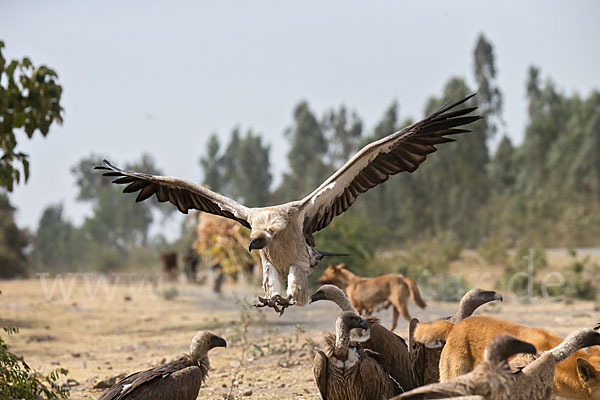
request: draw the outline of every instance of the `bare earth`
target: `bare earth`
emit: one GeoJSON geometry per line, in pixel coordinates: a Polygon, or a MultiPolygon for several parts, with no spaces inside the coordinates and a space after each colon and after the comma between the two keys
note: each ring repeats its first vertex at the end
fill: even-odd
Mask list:
{"type": "MultiPolygon", "coordinates": [[[[117,375],[145,369],[186,352],[191,338],[196,330],[209,330],[225,338],[230,346],[211,351],[210,356],[212,367],[206,387],[202,388],[198,398],[207,399],[241,398],[252,399],[320,399],[319,393],[313,379],[312,364],[314,349],[322,346],[322,332],[332,330],[338,311],[335,305],[321,301],[303,308],[297,307],[290,309],[280,318],[271,310],[259,311],[243,304],[253,303],[258,290],[226,285],[222,298],[212,294],[207,287],[181,284],[154,286],[147,282],[133,282],[129,285],[124,278],[119,284],[104,285],[106,281],[90,278],[64,276],[64,295],[59,284],[50,293],[54,280],[46,277],[46,291],[40,279],[0,282],[0,326],[14,326],[20,329],[19,333],[6,338],[11,349],[24,357],[31,366],[47,373],[54,368],[63,367],[69,370],[68,377],[73,399],[91,399],[99,397],[102,389],[92,389],[98,382],[117,375]],[[169,301],[161,293],[173,287],[179,293],[169,301]]],[[[517,322],[546,328],[563,336],[575,328],[593,325],[598,322],[599,313],[593,302],[578,301],[570,303],[537,300],[527,305],[512,301],[484,306],[481,311],[517,322]]],[[[447,316],[455,313],[456,303],[429,302],[426,310],[419,309],[411,301],[409,308],[413,316],[425,321],[447,316]]],[[[392,310],[379,312],[383,323],[390,325],[392,310]]],[[[401,320],[397,333],[406,338],[407,321],[401,320]]]]}

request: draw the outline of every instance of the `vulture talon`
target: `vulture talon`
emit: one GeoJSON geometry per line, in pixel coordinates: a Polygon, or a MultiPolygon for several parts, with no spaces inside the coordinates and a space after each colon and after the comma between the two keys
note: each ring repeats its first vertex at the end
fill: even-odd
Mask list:
{"type": "Polygon", "coordinates": [[[269,307],[274,309],[278,313],[281,318],[286,308],[292,306],[297,303],[293,300],[291,295],[285,298],[277,294],[269,298],[265,298],[258,296],[258,303],[253,306],[257,308],[269,307]]]}

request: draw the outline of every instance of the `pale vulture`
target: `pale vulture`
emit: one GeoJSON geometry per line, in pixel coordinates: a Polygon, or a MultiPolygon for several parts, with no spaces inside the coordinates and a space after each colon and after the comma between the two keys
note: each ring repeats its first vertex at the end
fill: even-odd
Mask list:
{"type": "Polygon", "coordinates": [[[145,399],[164,400],[178,399],[183,400],[196,400],[202,383],[206,380],[210,365],[207,352],[214,347],[226,347],[226,340],[209,332],[198,331],[192,339],[190,346],[190,354],[171,362],[160,365],[151,369],[134,373],[126,377],[104,391],[98,400],[141,400],[145,399]]]}
{"type": "Polygon", "coordinates": [[[270,207],[248,208],[229,198],[183,179],[124,171],[104,160],[104,165],[95,168],[105,170],[104,176],[118,177],[113,183],[127,184],[123,192],[139,192],[136,201],[143,201],[155,194],[159,202],[171,201],[183,214],[194,209],[233,219],[251,230],[249,250],[260,250],[263,270],[263,287],[267,299],[258,298],[260,302],[281,312],[291,304],[306,305],[309,296],[307,277],[325,254],[315,248],[314,233],[328,226],[334,217],[341,214],[349,208],[360,194],[387,180],[390,176],[404,171],[413,172],[436,149],[435,145],[455,141],[447,136],[467,132],[463,126],[477,121],[480,116],[470,115],[477,107],[458,108],[474,96],[472,95],[450,105],[446,105],[428,117],[384,138],[368,144],[316,189],[304,199],[270,207]],[[282,288],[287,279],[287,292],[282,288]]]}

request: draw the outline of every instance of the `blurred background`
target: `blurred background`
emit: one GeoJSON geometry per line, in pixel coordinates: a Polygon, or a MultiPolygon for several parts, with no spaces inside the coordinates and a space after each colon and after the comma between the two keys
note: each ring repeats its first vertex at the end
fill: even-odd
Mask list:
{"type": "Polygon", "coordinates": [[[476,102],[485,118],[456,143],[445,145],[413,174],[401,174],[362,196],[353,207],[316,236],[318,248],[353,254],[343,261],[356,273],[373,276],[386,272],[401,272],[416,278],[423,285],[438,285],[434,295],[450,300],[475,283],[466,273],[491,272],[487,283],[501,286],[515,272],[527,269],[523,256],[534,254],[537,268],[557,268],[570,279],[559,290],[570,296],[594,299],[598,289],[590,278],[597,272],[600,241],[600,54],[598,48],[600,4],[588,0],[568,9],[559,1],[455,2],[265,2],[34,2],[0,1],[3,69],[1,79],[3,167],[0,197],[0,278],[29,277],[36,273],[160,271],[161,254],[175,251],[179,270],[195,254],[199,255],[198,273],[220,264],[232,280],[243,270],[251,271],[254,260],[230,243],[244,242],[245,229],[231,233],[231,242],[215,244],[210,235],[228,228],[217,221],[199,223],[197,215],[183,216],[170,204],[160,205],[154,200],[138,204],[91,169],[105,158],[119,166],[139,171],[182,177],[208,186],[253,207],[303,198],[366,143],[387,135],[428,114],[448,100],[477,92],[476,102]]]}

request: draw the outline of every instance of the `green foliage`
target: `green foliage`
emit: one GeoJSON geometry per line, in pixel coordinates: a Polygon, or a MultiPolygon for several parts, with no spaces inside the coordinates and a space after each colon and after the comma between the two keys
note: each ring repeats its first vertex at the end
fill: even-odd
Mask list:
{"type": "Polygon", "coordinates": [[[478,254],[489,264],[506,264],[509,259],[508,251],[510,246],[509,240],[498,235],[492,235],[481,240],[477,249],[478,254]]]}
{"type": "Polygon", "coordinates": [[[8,196],[4,193],[0,193],[0,278],[8,278],[21,277],[26,274],[28,265],[28,257],[26,253],[26,249],[29,244],[31,239],[29,233],[25,230],[19,229],[14,220],[14,215],[15,209],[10,203],[8,196]]]}
{"type": "Polygon", "coordinates": [[[55,122],[62,123],[62,107],[60,103],[63,88],[57,83],[58,76],[55,71],[44,65],[35,67],[29,58],[7,62],[2,53],[4,42],[0,41],[0,147],[4,153],[0,160],[0,187],[12,192],[14,183],[19,183],[23,174],[25,183],[29,177],[29,162],[28,155],[17,149],[17,133],[21,130],[31,139],[37,130],[45,137],[48,133],[51,125],[55,122]],[[19,162],[22,166],[22,174],[19,168],[19,162]]]}
{"type": "MultiPolygon", "coordinates": [[[[65,399],[69,397],[69,390],[61,387],[57,382],[61,376],[66,376],[68,371],[63,368],[52,371],[48,376],[44,376],[34,370],[27,364],[23,358],[11,352],[8,346],[2,337],[0,337],[0,399],[29,399],[36,400],[40,398],[46,399],[57,398],[65,399]]],[[[3,327],[3,330],[9,335],[18,333],[18,328],[10,327],[3,327]]]]}
{"type": "Polygon", "coordinates": [[[343,257],[327,257],[316,269],[309,277],[312,285],[330,262],[335,264],[343,262],[359,275],[370,275],[376,272],[373,266],[373,260],[380,241],[386,236],[386,229],[369,223],[360,216],[352,212],[348,213],[333,220],[327,229],[318,232],[315,236],[319,248],[325,251],[344,254],[349,254],[349,256],[343,257]]]}
{"type": "Polygon", "coordinates": [[[300,198],[308,194],[322,183],[333,170],[324,162],[328,149],[328,144],[321,125],[309,106],[307,102],[303,101],[297,105],[293,113],[294,121],[291,127],[286,130],[285,134],[291,145],[288,157],[290,172],[284,174],[283,182],[278,194],[278,201],[287,201],[300,198]]]}
{"type": "Polygon", "coordinates": [[[217,192],[221,192],[242,202],[247,206],[264,206],[270,199],[270,187],[272,180],[270,169],[270,147],[262,143],[262,137],[251,130],[247,131],[245,136],[241,136],[239,128],[235,128],[232,132],[229,144],[222,155],[219,150],[220,146],[216,135],[212,135],[209,140],[206,154],[200,158],[200,162],[204,175],[204,184],[217,192]]]}

